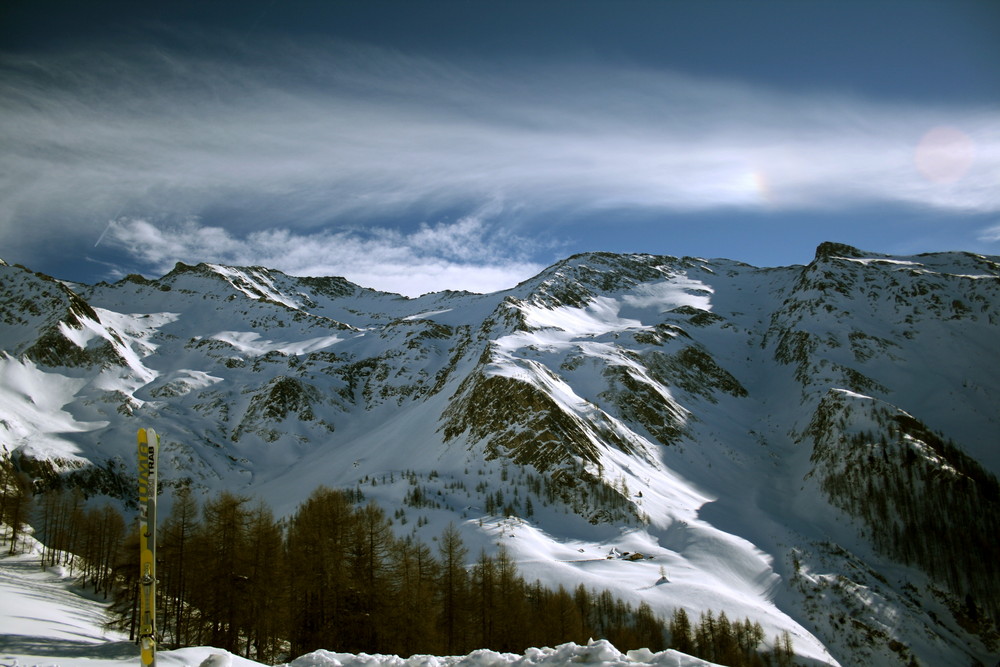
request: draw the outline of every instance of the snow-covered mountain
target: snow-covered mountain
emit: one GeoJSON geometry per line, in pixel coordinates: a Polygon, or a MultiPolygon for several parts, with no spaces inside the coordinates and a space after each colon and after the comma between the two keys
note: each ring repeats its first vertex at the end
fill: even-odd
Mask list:
{"type": "Polygon", "coordinates": [[[264,498],[279,514],[291,512],[317,485],[355,487],[397,511],[396,528],[431,540],[449,520],[460,524],[474,550],[504,539],[528,578],[606,588],[667,615],[675,606],[760,620],[769,637],[787,629],[802,660],[842,665],[991,663],[1000,658],[1000,572],[1000,446],[1000,258],[954,252],[894,258],[827,242],[806,267],[758,268],[727,260],[594,253],[570,257],[510,290],[486,295],[445,291],[413,299],[366,289],[339,278],[297,278],[267,268],[180,264],[156,281],[132,275],[114,284],[72,285],[18,266],[0,264],[0,441],[38,478],[61,476],[98,493],[131,500],[136,428],[153,427],[165,437],[161,466],[164,505],[177,484],[250,493],[264,498]]]}

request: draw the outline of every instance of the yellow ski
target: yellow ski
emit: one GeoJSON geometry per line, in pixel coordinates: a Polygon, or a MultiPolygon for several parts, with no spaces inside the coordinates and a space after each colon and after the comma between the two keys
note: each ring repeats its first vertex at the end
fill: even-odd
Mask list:
{"type": "Polygon", "coordinates": [[[159,436],[151,429],[138,429],[139,507],[140,568],[139,591],[139,630],[138,634],[141,652],[141,665],[155,666],[156,636],[155,618],[156,596],[156,535],[157,461],[159,446],[159,436]]]}

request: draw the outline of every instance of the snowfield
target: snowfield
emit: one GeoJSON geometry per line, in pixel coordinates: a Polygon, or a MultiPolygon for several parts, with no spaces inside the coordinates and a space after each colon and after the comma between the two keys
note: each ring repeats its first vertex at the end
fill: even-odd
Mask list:
{"type": "MultiPolygon", "coordinates": [[[[91,598],[74,586],[73,580],[63,568],[41,570],[39,553],[0,557],[0,663],[5,667],[118,667],[137,664],[139,649],[124,636],[104,629],[106,603],[91,598]]],[[[571,643],[554,648],[533,648],[520,655],[481,650],[465,656],[437,656],[417,655],[405,659],[397,656],[336,653],[322,649],[297,658],[288,663],[291,667],[472,667],[589,665],[597,667],[700,667],[714,664],[671,650],[655,653],[640,649],[623,654],[606,641],[596,641],[584,647],[571,643]]],[[[190,647],[177,650],[157,652],[157,666],[198,667],[259,667],[259,663],[210,647],[190,647]]]]}

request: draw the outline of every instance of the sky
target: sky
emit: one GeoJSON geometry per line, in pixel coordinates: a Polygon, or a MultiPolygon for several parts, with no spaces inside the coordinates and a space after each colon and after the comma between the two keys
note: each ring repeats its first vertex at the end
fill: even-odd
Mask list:
{"type": "Polygon", "coordinates": [[[328,1],[160,2],[9,0],[0,9],[0,258],[62,279],[91,283],[135,273],[158,278],[179,262],[266,266],[294,275],[335,275],[371,287],[413,296],[446,288],[488,292],[506,289],[575,252],[600,251],[728,258],[759,266],[806,264],[827,239],[890,255],[952,250],[1000,255],[1000,3],[990,0],[687,1],[683,0],[328,1]]]}

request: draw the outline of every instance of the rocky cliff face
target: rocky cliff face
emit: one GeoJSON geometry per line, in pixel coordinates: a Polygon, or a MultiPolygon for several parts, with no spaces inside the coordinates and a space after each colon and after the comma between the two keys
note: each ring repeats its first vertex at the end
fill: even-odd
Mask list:
{"type": "Polygon", "coordinates": [[[551,546],[536,568],[539,575],[591,582],[596,575],[557,556],[570,544],[605,545],[614,540],[637,540],[677,573],[670,588],[628,589],[660,610],[726,608],[793,632],[802,657],[832,665],[997,660],[1000,578],[997,530],[1000,412],[1000,259],[960,253],[891,257],[828,242],[807,266],[762,269],[726,260],[598,253],[570,257],[507,292],[485,295],[451,292],[411,299],[366,289],[337,278],[297,278],[264,268],[181,264],[159,280],[132,276],[114,284],[72,285],[12,265],[0,264],[0,443],[51,484],[62,477],[114,496],[129,488],[134,429],[150,425],[165,435],[164,483],[257,492],[280,510],[292,510],[316,485],[347,486],[426,514],[419,525],[454,519],[487,542],[533,531],[551,546]]]}

